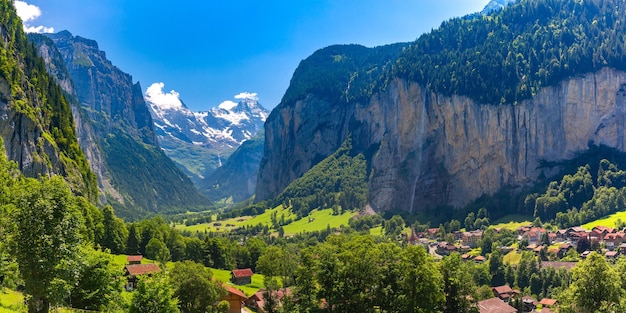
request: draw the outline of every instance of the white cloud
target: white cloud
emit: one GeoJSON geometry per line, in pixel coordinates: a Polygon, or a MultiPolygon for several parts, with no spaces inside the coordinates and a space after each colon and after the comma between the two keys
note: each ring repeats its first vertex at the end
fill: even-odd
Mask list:
{"type": "Polygon", "coordinates": [[[151,86],[147,88],[145,97],[147,101],[155,105],[161,109],[174,109],[182,107],[182,103],[180,100],[180,94],[173,90],[167,93],[163,92],[164,85],[163,81],[158,83],[153,83],[151,86]]]}
{"type": "Polygon", "coordinates": [[[229,111],[231,110],[239,104],[229,100],[224,101],[225,102],[220,103],[218,107],[221,109],[227,110],[229,111]]]}
{"type": "Polygon", "coordinates": [[[241,92],[241,93],[235,96],[234,98],[236,99],[249,100],[258,101],[257,93],[255,93],[241,92]]]}
{"type": "Polygon", "coordinates": [[[32,21],[40,17],[42,13],[39,7],[28,3],[24,1],[15,0],[14,3],[18,16],[22,19],[23,23],[24,31],[28,33],[50,33],[54,32],[54,27],[38,26],[31,26],[28,22],[32,21]]]}
{"type": "Polygon", "coordinates": [[[33,20],[37,18],[42,15],[40,8],[34,5],[26,3],[27,2],[17,0],[13,2],[18,15],[22,20],[23,22],[27,22],[33,20]]]}
{"type": "Polygon", "coordinates": [[[27,33],[52,33],[54,32],[54,28],[52,27],[38,26],[34,27],[35,26],[30,26],[24,25],[24,31],[27,33]]]}

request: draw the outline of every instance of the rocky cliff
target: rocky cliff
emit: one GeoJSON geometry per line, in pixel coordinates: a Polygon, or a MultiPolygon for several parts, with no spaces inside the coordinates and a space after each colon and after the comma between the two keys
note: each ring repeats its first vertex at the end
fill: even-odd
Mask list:
{"type": "Polygon", "coordinates": [[[538,177],[553,175],[541,165],[543,161],[561,161],[572,157],[592,144],[602,144],[624,151],[624,92],[626,88],[623,42],[626,20],[621,1],[569,2],[539,0],[517,2],[499,1],[494,4],[512,2],[487,16],[479,14],[450,20],[407,46],[385,46],[370,49],[352,46],[334,46],[319,50],[300,64],[281,103],[270,115],[266,124],[265,152],[259,173],[256,201],[272,199],[293,181],[331,154],[350,136],[353,147],[352,154],[363,153],[367,161],[369,204],[377,210],[399,210],[416,211],[441,205],[462,206],[484,194],[491,194],[505,187],[518,187],[534,183],[538,177]]]}
{"type": "Polygon", "coordinates": [[[370,163],[369,204],[377,210],[401,209],[406,210],[417,210],[442,204],[461,206],[484,194],[491,194],[506,186],[519,186],[532,183],[542,172],[540,161],[557,161],[573,157],[575,153],[586,149],[589,144],[601,144],[625,150],[624,125],[626,118],[626,72],[605,68],[597,72],[566,80],[555,86],[544,88],[533,98],[514,105],[485,106],[463,96],[444,96],[427,90],[419,84],[399,79],[393,80],[386,91],[374,95],[367,101],[343,108],[332,107],[327,103],[311,96],[292,107],[284,107],[273,113],[266,126],[266,154],[259,177],[257,196],[267,198],[288,184],[295,176],[311,167],[318,155],[335,149],[349,135],[363,150],[372,149],[370,163]],[[323,108],[323,114],[313,123],[324,127],[308,127],[305,117],[314,108],[323,108]],[[283,158],[270,158],[268,151],[294,151],[283,158]],[[311,140],[296,140],[304,137],[311,140]]]}
{"type": "Polygon", "coordinates": [[[114,205],[119,215],[132,218],[151,212],[194,209],[205,207],[211,203],[198,193],[189,180],[163,152],[158,145],[150,112],[144,100],[139,83],[133,83],[131,76],[121,71],[108,60],[104,52],[100,51],[96,42],[65,32],[47,35],[50,40],[42,39],[40,35],[32,35],[33,41],[37,44],[39,52],[47,62],[47,68],[64,87],[65,91],[76,100],[73,109],[80,144],[98,178],[99,186],[104,195],[102,202],[108,202],[114,205]]]}
{"type": "Polygon", "coordinates": [[[64,97],[58,84],[47,74],[44,61],[37,55],[37,51],[28,41],[23,31],[21,20],[17,16],[11,1],[0,1],[0,9],[3,13],[0,19],[0,132],[8,158],[16,162],[19,168],[26,176],[33,177],[56,174],[64,176],[74,193],[84,196],[95,202],[97,195],[97,187],[95,175],[90,171],[84,155],[78,147],[70,106],[64,97]]]}

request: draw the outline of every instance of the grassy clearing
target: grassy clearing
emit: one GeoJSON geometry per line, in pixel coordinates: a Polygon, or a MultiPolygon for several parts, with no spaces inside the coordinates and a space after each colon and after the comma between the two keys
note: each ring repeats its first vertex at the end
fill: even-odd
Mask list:
{"type": "Polygon", "coordinates": [[[0,288],[0,313],[26,312],[26,307],[24,304],[24,298],[22,294],[18,292],[4,288],[0,288]]]}
{"type": "Polygon", "coordinates": [[[516,214],[510,214],[496,220],[492,223],[491,227],[495,228],[499,228],[508,229],[513,231],[522,226],[528,225],[532,223],[532,217],[524,215],[516,214]]]}
{"type": "Polygon", "coordinates": [[[382,225],[370,229],[370,235],[377,236],[383,236],[384,234],[383,228],[382,225]]]}
{"type": "Polygon", "coordinates": [[[266,210],[264,213],[254,216],[247,216],[239,217],[207,223],[188,226],[181,224],[176,224],[176,229],[183,231],[200,232],[223,232],[246,226],[255,226],[259,224],[266,225],[272,228],[272,215],[275,214],[278,220],[292,220],[292,222],[283,226],[285,234],[295,234],[303,232],[307,232],[324,230],[329,226],[332,228],[336,228],[342,225],[348,225],[349,219],[358,214],[355,212],[346,212],[340,215],[332,215],[332,209],[314,210],[308,216],[296,221],[297,216],[289,209],[279,206],[275,208],[266,210]],[[215,226],[216,222],[220,226],[215,226]]]}
{"type": "Polygon", "coordinates": [[[507,262],[511,265],[515,265],[519,264],[520,260],[521,260],[522,254],[516,252],[518,251],[515,250],[511,251],[503,257],[503,263],[507,263],[507,262]]]}
{"type": "Polygon", "coordinates": [[[333,209],[325,209],[323,210],[314,210],[308,216],[284,226],[283,227],[285,234],[294,234],[302,232],[307,232],[324,230],[329,226],[332,228],[337,228],[343,225],[348,225],[349,219],[357,214],[356,212],[345,212],[340,215],[333,215],[333,209]]]}
{"type": "Polygon", "coordinates": [[[626,211],[621,211],[623,212],[617,212],[605,217],[596,220],[582,225],[582,227],[590,231],[593,227],[600,226],[615,227],[616,221],[619,219],[623,220],[621,221],[626,221],[626,211]]]}
{"type": "Polygon", "coordinates": [[[215,280],[222,282],[234,288],[242,291],[248,296],[250,296],[257,292],[260,288],[264,288],[264,275],[260,274],[254,274],[252,277],[252,283],[247,285],[235,285],[230,282],[230,271],[226,270],[215,269],[211,268],[212,273],[215,280]]]}

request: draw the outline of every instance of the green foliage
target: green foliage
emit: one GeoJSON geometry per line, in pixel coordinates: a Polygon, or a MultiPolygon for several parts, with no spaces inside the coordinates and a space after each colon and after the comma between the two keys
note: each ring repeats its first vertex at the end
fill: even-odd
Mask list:
{"type": "Polygon", "coordinates": [[[562,296],[560,303],[562,304],[560,312],[579,312],[583,313],[600,312],[615,312],[620,311],[620,299],[624,294],[625,290],[621,288],[619,280],[615,279],[617,275],[615,271],[606,261],[604,257],[599,254],[592,252],[587,258],[572,269],[572,283],[568,290],[562,296]]]}
{"type": "Polygon", "coordinates": [[[200,264],[189,261],[175,263],[169,274],[170,282],[174,291],[174,295],[178,300],[178,305],[181,313],[199,313],[210,312],[212,306],[224,292],[223,288],[217,283],[213,281],[211,272],[206,268],[200,264]]]}
{"type": "Polygon", "coordinates": [[[77,283],[72,290],[69,299],[69,303],[75,308],[90,310],[103,310],[107,308],[117,306],[121,301],[120,291],[124,283],[121,268],[113,263],[113,258],[110,254],[94,250],[87,248],[83,248],[80,253],[78,269],[79,270],[77,283]]]}
{"type": "Polygon", "coordinates": [[[176,313],[180,312],[177,305],[177,301],[171,286],[168,281],[166,276],[162,275],[155,275],[151,277],[141,277],[138,283],[137,290],[134,292],[129,312],[132,313],[176,313]]]}
{"type": "Polygon", "coordinates": [[[109,204],[103,208],[103,227],[104,233],[103,238],[101,243],[102,247],[110,249],[111,253],[118,254],[125,252],[125,246],[128,236],[128,231],[124,223],[120,218],[116,217],[113,209],[109,204]]]}
{"type": "Polygon", "coordinates": [[[78,250],[81,240],[79,231],[81,226],[81,218],[74,197],[65,183],[60,177],[56,176],[49,179],[44,178],[40,181],[29,179],[18,190],[15,202],[16,210],[13,215],[16,225],[16,230],[14,236],[14,251],[25,286],[25,293],[29,296],[28,300],[29,312],[47,312],[50,305],[59,305],[69,296],[70,288],[78,281],[74,270],[77,266],[78,250]]]}
{"type": "Polygon", "coordinates": [[[453,253],[448,257],[444,258],[441,263],[439,268],[443,277],[444,286],[445,302],[443,310],[444,313],[465,313],[474,312],[475,308],[470,299],[475,288],[474,283],[467,268],[468,266],[464,264],[459,254],[453,253]]]}
{"type": "Polygon", "coordinates": [[[170,259],[170,252],[168,248],[159,238],[153,237],[148,243],[145,248],[146,257],[150,259],[157,260],[163,263],[170,259]]]}
{"type": "Polygon", "coordinates": [[[456,18],[445,22],[438,28],[422,36],[401,54],[394,68],[394,74],[420,83],[434,91],[448,95],[457,94],[468,96],[480,102],[493,104],[512,103],[532,97],[543,87],[556,84],[565,78],[595,71],[607,66],[625,70],[623,48],[626,17],[620,11],[621,1],[576,1],[536,0],[531,1],[519,1],[506,9],[488,16],[477,15],[470,18],[456,18]]]}
{"type": "Polygon", "coordinates": [[[344,103],[352,101],[365,99],[370,96],[376,88],[380,88],[380,77],[390,70],[393,61],[407,44],[400,43],[372,48],[368,48],[358,45],[340,45],[330,46],[317,51],[306,59],[301,62],[295,71],[288,88],[279,106],[293,104],[297,101],[305,99],[310,93],[332,103],[344,103]]]}
{"type": "MultiPolygon", "coordinates": [[[[56,172],[64,174],[72,189],[76,194],[83,195],[94,203],[97,197],[97,183],[95,174],[91,172],[87,161],[77,142],[71,109],[69,104],[62,90],[51,76],[47,72],[44,60],[39,56],[33,44],[28,41],[21,25],[21,21],[17,15],[11,1],[2,0],[0,4],[1,11],[0,20],[7,41],[0,45],[0,83],[7,83],[11,93],[2,95],[8,100],[11,109],[29,118],[42,133],[42,137],[38,138],[36,153],[41,159],[34,161],[43,163],[50,159],[47,155],[49,146],[58,153],[63,169],[50,169],[56,172]]],[[[49,168],[51,164],[40,164],[49,168]]]]}
{"type": "Polygon", "coordinates": [[[367,197],[366,162],[363,154],[352,155],[352,142],[349,137],[338,150],[330,156],[317,164],[302,176],[291,183],[276,199],[277,204],[291,204],[292,210],[300,218],[307,215],[312,209],[333,207],[338,211],[339,206],[343,210],[361,209],[365,205],[367,197]]]}
{"type": "Polygon", "coordinates": [[[124,201],[130,205],[123,205],[113,202],[116,211],[120,216],[133,219],[152,213],[161,212],[184,212],[188,210],[205,210],[211,205],[209,201],[198,193],[196,189],[192,188],[188,178],[182,174],[165,154],[157,147],[140,143],[127,134],[119,130],[115,130],[104,140],[103,147],[106,163],[112,175],[112,181],[118,190],[124,190],[124,201]],[[182,181],[187,183],[171,183],[182,181]]]}

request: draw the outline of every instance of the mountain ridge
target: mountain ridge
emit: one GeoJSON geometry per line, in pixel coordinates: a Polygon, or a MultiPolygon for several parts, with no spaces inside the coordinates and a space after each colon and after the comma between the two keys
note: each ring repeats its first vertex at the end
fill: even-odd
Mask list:
{"type": "Polygon", "coordinates": [[[368,170],[368,204],[379,211],[397,210],[418,211],[444,206],[460,207],[484,194],[491,194],[507,186],[520,188],[545,173],[537,169],[541,160],[559,161],[587,148],[588,143],[602,144],[623,149],[622,105],[624,52],[619,53],[620,33],[624,33],[624,16],[617,1],[564,2],[547,0],[517,2],[488,16],[453,19],[402,49],[396,56],[375,58],[371,64],[352,66],[350,62],[360,59],[360,50],[337,46],[321,49],[301,62],[282,101],[270,115],[266,124],[265,152],[259,172],[256,201],[273,199],[292,182],[337,150],[343,141],[350,137],[356,151],[365,152],[368,170]],[[375,76],[359,75],[370,69],[386,67],[375,76]],[[328,86],[318,77],[328,77],[328,86]]]}

